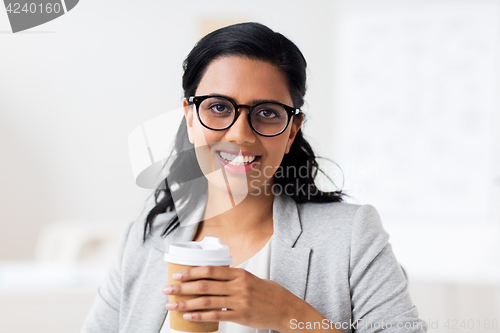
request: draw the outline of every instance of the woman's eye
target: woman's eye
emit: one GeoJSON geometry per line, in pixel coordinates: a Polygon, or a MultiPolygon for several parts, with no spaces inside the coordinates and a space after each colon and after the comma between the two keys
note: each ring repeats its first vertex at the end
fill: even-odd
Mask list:
{"type": "Polygon", "coordinates": [[[219,113],[225,112],[229,111],[229,109],[226,105],[222,104],[215,104],[211,106],[211,109],[216,112],[219,113]]]}
{"type": "Polygon", "coordinates": [[[279,114],[276,112],[272,110],[267,110],[265,109],[258,112],[258,116],[260,116],[266,118],[272,118],[279,117],[279,114]]]}

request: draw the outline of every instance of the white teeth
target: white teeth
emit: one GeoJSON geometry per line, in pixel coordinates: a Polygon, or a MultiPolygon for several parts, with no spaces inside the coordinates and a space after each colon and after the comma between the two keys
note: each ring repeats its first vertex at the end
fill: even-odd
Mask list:
{"type": "Polygon", "coordinates": [[[228,163],[232,165],[240,166],[251,163],[255,160],[257,156],[247,156],[235,155],[224,152],[218,152],[219,155],[228,163]]]}

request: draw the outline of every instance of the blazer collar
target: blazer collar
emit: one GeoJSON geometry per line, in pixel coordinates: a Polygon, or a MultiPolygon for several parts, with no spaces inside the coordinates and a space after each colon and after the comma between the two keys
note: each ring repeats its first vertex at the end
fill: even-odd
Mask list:
{"type": "MultiPolygon", "coordinates": [[[[286,195],[281,194],[274,197],[273,204],[273,225],[275,238],[279,238],[282,242],[290,247],[294,246],[302,231],[297,206],[293,199],[286,195]]],[[[160,246],[160,248],[168,249],[169,245],[181,241],[190,241],[194,236],[198,227],[206,205],[206,198],[204,198],[188,217],[186,221],[182,221],[181,225],[174,230],[169,236],[163,239],[164,246],[160,246]]],[[[160,214],[155,221],[155,224],[161,224],[173,216],[171,212],[160,214]]]]}
{"type": "Polygon", "coordinates": [[[271,246],[272,247],[270,269],[270,279],[278,283],[301,299],[305,299],[306,286],[308,277],[308,269],[311,249],[306,247],[297,246],[296,243],[302,232],[302,226],[297,205],[293,199],[286,195],[275,196],[273,206],[273,223],[275,236],[272,241],[271,246]]]}
{"type": "Polygon", "coordinates": [[[273,224],[275,237],[279,238],[282,242],[290,247],[294,247],[297,240],[302,232],[302,229],[299,217],[297,206],[294,200],[288,196],[282,194],[274,197],[273,206],[273,224]]]}

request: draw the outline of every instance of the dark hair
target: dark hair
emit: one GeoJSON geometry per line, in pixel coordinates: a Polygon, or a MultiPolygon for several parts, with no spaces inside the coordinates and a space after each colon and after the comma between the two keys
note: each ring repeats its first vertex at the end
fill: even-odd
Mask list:
{"type": "MultiPolygon", "coordinates": [[[[296,45],[284,36],[259,23],[242,23],[225,27],[212,32],[201,39],[190,52],[183,64],[184,73],[182,82],[184,91],[184,98],[194,96],[198,86],[209,64],[216,59],[225,56],[243,56],[251,59],[264,61],[275,65],[285,73],[288,80],[288,87],[295,108],[301,108],[304,103],[304,97],[306,90],[306,60],[296,45]]],[[[296,203],[311,202],[338,202],[343,200],[343,194],[341,190],[330,192],[323,192],[316,187],[314,180],[319,170],[315,154],[299,129],[288,154],[285,155],[275,175],[274,182],[287,189],[291,187],[291,196],[296,203]],[[307,170],[306,175],[298,177],[294,174],[287,173],[290,168],[297,170],[307,170]]],[[[197,161],[193,146],[188,139],[185,118],[179,126],[174,145],[174,151],[179,152],[175,157],[169,169],[169,174],[175,174],[176,179],[169,178],[171,183],[177,184],[176,197],[180,197],[185,204],[181,209],[191,211],[195,208],[202,194],[186,181],[198,178],[202,174],[197,161]]],[[[144,228],[144,242],[149,228],[150,235],[156,215],[175,210],[174,200],[166,178],[161,185],[154,191],[155,205],[148,213],[144,228]]],[[[177,213],[167,224],[161,236],[166,236],[180,225],[177,213]]]]}

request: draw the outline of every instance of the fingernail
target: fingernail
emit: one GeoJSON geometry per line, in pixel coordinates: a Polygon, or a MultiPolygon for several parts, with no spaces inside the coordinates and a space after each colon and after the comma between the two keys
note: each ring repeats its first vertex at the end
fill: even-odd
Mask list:
{"type": "Polygon", "coordinates": [[[163,288],[163,293],[168,294],[170,294],[172,292],[172,288],[171,286],[167,286],[163,288]]]}
{"type": "Polygon", "coordinates": [[[183,318],[188,320],[192,319],[192,315],[188,313],[187,313],[183,315],[183,318]]]}
{"type": "Polygon", "coordinates": [[[176,308],[177,307],[177,303],[175,302],[170,302],[166,304],[166,308],[170,310],[172,310],[176,308]]]}
{"type": "Polygon", "coordinates": [[[182,276],[182,273],[180,272],[176,272],[172,274],[172,278],[175,280],[180,280],[182,276]]]}

